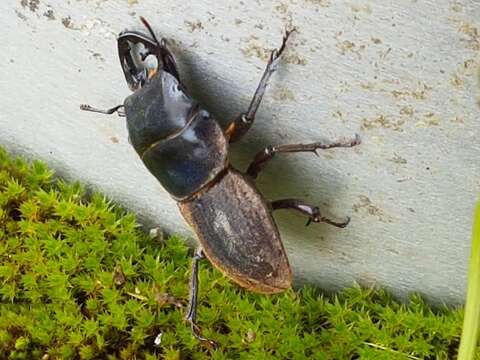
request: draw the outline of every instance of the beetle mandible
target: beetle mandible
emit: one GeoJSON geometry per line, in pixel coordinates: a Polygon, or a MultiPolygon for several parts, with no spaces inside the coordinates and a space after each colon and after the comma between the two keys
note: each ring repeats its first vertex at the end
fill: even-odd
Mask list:
{"type": "Polygon", "coordinates": [[[145,19],[140,17],[150,35],[135,31],[122,31],[117,38],[118,53],[125,78],[133,94],[127,97],[122,104],[106,110],[97,109],[87,105],[81,105],[82,110],[125,116],[130,142],[148,169],[177,202],[180,212],[197,235],[200,245],[193,258],[189,304],[186,317],[196,338],[215,346],[215,342],[202,336],[196,322],[198,283],[198,261],[205,257],[217,268],[238,284],[252,291],[268,294],[279,293],[291,287],[292,273],[272,212],[279,209],[293,209],[308,217],[307,226],[311,222],[325,222],[340,228],[346,227],[350,219],[338,222],[323,216],[317,207],[296,199],[266,200],[255,186],[255,180],[260,172],[276,154],[296,152],[314,152],[318,149],[328,149],[338,147],[352,147],[360,143],[359,136],[315,143],[268,146],[257,154],[245,172],[235,169],[228,161],[228,144],[242,138],[252,125],[271,76],[276,70],[289,37],[294,30],[286,31],[280,47],[272,51],[263,75],[247,110],[232,121],[224,128],[196,101],[190,97],[186,88],[182,82],[173,56],[167,47],[165,39],[158,41],[151,27],[145,19]],[[157,59],[156,69],[147,65],[147,58],[152,55],[157,59]]]}

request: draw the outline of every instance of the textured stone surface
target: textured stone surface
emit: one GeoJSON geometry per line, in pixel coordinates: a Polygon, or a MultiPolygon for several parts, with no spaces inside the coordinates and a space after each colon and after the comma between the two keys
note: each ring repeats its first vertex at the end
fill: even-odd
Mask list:
{"type": "Polygon", "coordinates": [[[476,77],[480,54],[480,6],[478,1],[345,1],[312,0],[223,2],[208,0],[188,2],[141,0],[84,0],[74,1],[46,0],[2,0],[0,7],[2,48],[0,90],[2,109],[0,116],[0,142],[14,152],[44,159],[65,177],[84,181],[137,212],[150,225],[159,224],[169,231],[190,234],[175,205],[142,166],[127,141],[124,119],[79,112],[80,102],[102,107],[117,105],[128,93],[117,57],[115,35],[124,28],[141,29],[138,16],[145,15],[159,35],[172,39],[171,45],[189,89],[224,123],[246,107],[262,73],[269,50],[278,45],[284,28],[291,23],[297,27],[279,71],[275,75],[252,130],[243,141],[233,146],[233,162],[243,169],[251,157],[266,144],[306,142],[359,132],[364,144],[354,149],[340,149],[322,152],[320,158],[307,154],[279,155],[260,178],[259,185],[269,198],[298,197],[320,204],[326,213],[339,216],[352,215],[351,225],[343,231],[324,224],[304,228],[304,217],[283,211],[276,215],[298,284],[308,281],[332,290],[357,282],[383,285],[401,296],[417,290],[435,302],[461,303],[465,289],[472,209],[480,187],[480,151],[476,77]]]}

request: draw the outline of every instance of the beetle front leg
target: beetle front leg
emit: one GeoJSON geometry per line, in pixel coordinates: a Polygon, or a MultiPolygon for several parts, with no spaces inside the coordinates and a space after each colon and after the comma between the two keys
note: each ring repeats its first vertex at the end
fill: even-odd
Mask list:
{"type": "Polygon", "coordinates": [[[295,29],[286,31],[284,36],[280,48],[272,51],[271,55],[261,79],[252,99],[247,112],[241,114],[227,127],[226,132],[230,142],[238,141],[250,128],[254,122],[256,113],[259,108],[270,78],[275,71],[277,70],[280,58],[285,48],[288,39],[291,33],[295,31],[295,29]]]}
{"type": "Polygon", "coordinates": [[[252,162],[249,166],[246,173],[254,179],[258,176],[258,174],[274,156],[278,153],[307,152],[312,152],[318,155],[316,151],[318,149],[327,149],[339,147],[351,147],[360,144],[361,140],[357,133],[354,138],[341,138],[335,141],[324,141],[307,144],[296,144],[272,146],[268,146],[263,150],[261,152],[257,153],[252,162]]]}
{"type": "Polygon", "coordinates": [[[203,251],[200,247],[199,249],[197,249],[193,258],[192,267],[191,279],[190,286],[190,294],[189,303],[185,319],[190,323],[193,336],[200,341],[207,343],[214,348],[215,348],[219,345],[214,341],[206,338],[201,335],[201,332],[196,322],[197,311],[198,293],[198,287],[199,283],[198,276],[198,271],[199,261],[205,257],[203,251]]]}
{"type": "Polygon", "coordinates": [[[292,209],[296,210],[309,217],[309,219],[306,224],[307,227],[311,222],[324,222],[337,227],[342,228],[346,227],[350,221],[350,218],[348,217],[343,221],[335,221],[322,215],[318,207],[307,204],[300,200],[294,199],[283,199],[275,201],[271,202],[272,210],[285,209],[292,209]]]}
{"type": "Polygon", "coordinates": [[[89,105],[85,104],[81,104],[80,107],[81,110],[95,112],[105,114],[112,114],[116,112],[117,112],[118,116],[122,117],[126,117],[124,110],[123,111],[124,105],[118,105],[109,109],[103,110],[105,109],[102,109],[94,108],[89,105]]]}

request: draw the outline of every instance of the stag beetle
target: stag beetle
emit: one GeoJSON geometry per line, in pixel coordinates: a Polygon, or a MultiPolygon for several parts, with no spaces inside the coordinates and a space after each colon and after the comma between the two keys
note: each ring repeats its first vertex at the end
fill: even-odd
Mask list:
{"type": "Polygon", "coordinates": [[[338,222],[323,216],[317,207],[296,199],[266,200],[256,188],[255,181],[259,173],[276,154],[296,152],[314,152],[318,149],[326,149],[338,147],[352,147],[361,143],[358,135],[352,138],[303,144],[268,146],[256,155],[244,174],[229,163],[228,154],[228,144],[242,138],[252,125],[271,76],[276,70],[287,41],[293,30],[286,31],[280,47],[272,52],[263,75],[246,112],[239,115],[224,128],[199,103],[189,96],[187,89],[182,82],[173,56],[167,47],[165,39],[158,41],[151,27],[145,19],[140,17],[150,35],[135,31],[122,31],[118,37],[118,54],[126,80],[133,93],[125,99],[123,104],[104,110],[94,108],[88,105],[81,105],[82,110],[126,116],[129,140],[145,165],[177,202],[180,212],[197,235],[200,245],[193,258],[189,304],[186,317],[196,338],[215,346],[215,342],[204,337],[196,323],[198,284],[198,261],[205,257],[217,268],[238,284],[252,291],[268,294],[281,292],[291,287],[292,273],[272,212],[279,209],[293,209],[308,217],[307,225],[311,222],[325,222],[340,228],[346,227],[350,219],[338,222]],[[152,55],[156,58],[156,68],[147,65],[147,58],[152,55]]]}

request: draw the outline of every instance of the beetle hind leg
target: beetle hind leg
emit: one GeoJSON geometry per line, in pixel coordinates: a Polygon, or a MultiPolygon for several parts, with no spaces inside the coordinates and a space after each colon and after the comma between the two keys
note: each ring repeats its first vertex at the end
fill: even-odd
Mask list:
{"type": "Polygon", "coordinates": [[[198,287],[199,283],[198,276],[199,261],[205,257],[203,250],[199,248],[197,249],[193,258],[192,264],[190,288],[190,294],[189,303],[187,311],[185,318],[190,324],[193,336],[200,341],[206,343],[212,347],[217,349],[218,345],[215,341],[206,338],[201,335],[200,329],[196,322],[197,311],[198,293],[198,287]]]}
{"type": "Polygon", "coordinates": [[[248,108],[246,112],[241,114],[233,121],[232,121],[225,131],[231,142],[239,140],[250,128],[254,122],[256,113],[260,106],[263,97],[267,88],[269,80],[274,72],[277,70],[281,55],[285,49],[287,41],[291,33],[295,31],[295,28],[286,31],[281,45],[278,49],[274,49],[271,54],[268,62],[261,79],[248,108]]]}
{"type": "Polygon", "coordinates": [[[347,226],[351,219],[348,217],[343,221],[336,221],[322,215],[318,207],[307,204],[300,200],[294,199],[282,199],[275,201],[271,202],[272,210],[287,209],[292,209],[298,211],[303,214],[309,217],[306,226],[310,225],[311,222],[323,222],[327,223],[336,227],[343,228],[347,226]]]}

